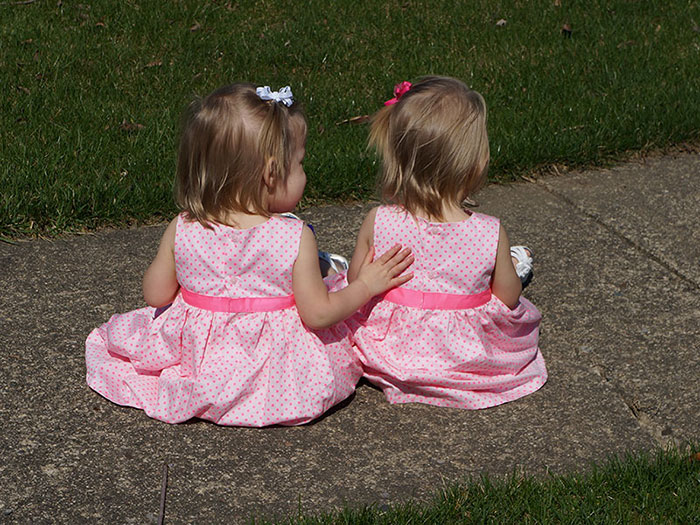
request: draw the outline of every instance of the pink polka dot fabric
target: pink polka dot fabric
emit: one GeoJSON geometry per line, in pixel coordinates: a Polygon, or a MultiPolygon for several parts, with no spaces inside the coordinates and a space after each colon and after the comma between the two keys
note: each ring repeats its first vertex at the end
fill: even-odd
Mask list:
{"type": "MultiPolygon", "coordinates": [[[[420,402],[438,406],[472,409],[486,408],[516,399],[538,390],[548,378],[545,363],[538,347],[539,311],[524,297],[513,311],[493,295],[488,303],[478,307],[458,310],[434,310],[402,305],[379,299],[372,301],[354,318],[356,351],[363,364],[365,377],[382,388],[389,403],[420,402]]],[[[499,231],[499,219],[474,212],[469,219],[455,223],[433,223],[410,215],[398,206],[382,206],[377,210],[374,227],[374,244],[376,253],[381,254],[397,243],[412,249],[415,260],[410,270],[415,277],[402,287],[423,292],[472,295],[488,290],[495,263],[499,231]]]]}
{"type": "MultiPolygon", "coordinates": [[[[170,423],[182,422],[195,417],[221,424],[258,427],[275,424],[294,425],[309,422],[351,394],[362,372],[352,349],[350,331],[343,322],[325,330],[312,331],[304,325],[295,307],[268,312],[227,313],[207,310],[188,305],[179,294],[170,308],[154,320],[155,309],[150,307],[115,315],[106,323],[92,332],[86,342],[87,383],[91,388],[115,403],[142,409],[151,417],[170,423]]],[[[175,254],[177,279],[181,286],[195,293],[218,297],[278,297],[292,294],[292,268],[295,261],[304,224],[296,219],[274,216],[264,223],[249,229],[241,230],[221,225],[213,225],[213,231],[187,219],[181,213],[176,227],[175,254]]]]}

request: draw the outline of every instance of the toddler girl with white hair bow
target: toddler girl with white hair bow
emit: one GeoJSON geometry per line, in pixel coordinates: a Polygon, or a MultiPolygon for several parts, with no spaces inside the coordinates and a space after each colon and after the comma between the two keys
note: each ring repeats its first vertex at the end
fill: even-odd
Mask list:
{"type": "Polygon", "coordinates": [[[181,212],[167,227],[156,256],[143,278],[144,299],[151,306],[115,316],[91,333],[86,342],[87,381],[90,387],[114,403],[142,409],[151,417],[173,424],[197,417],[225,425],[259,426],[305,424],[352,394],[362,371],[352,349],[350,331],[343,321],[373,297],[410,280],[411,274],[401,275],[412,262],[411,252],[396,245],[374,261],[371,251],[354,282],[339,291],[329,292],[320,272],[314,235],[300,220],[280,215],[293,209],[301,198],[306,181],[303,165],[307,127],[305,119],[288,86],[276,92],[240,82],[219,89],[192,105],[180,140],[175,191],[181,212]],[[161,315],[155,315],[157,307],[171,304],[161,315]]]}

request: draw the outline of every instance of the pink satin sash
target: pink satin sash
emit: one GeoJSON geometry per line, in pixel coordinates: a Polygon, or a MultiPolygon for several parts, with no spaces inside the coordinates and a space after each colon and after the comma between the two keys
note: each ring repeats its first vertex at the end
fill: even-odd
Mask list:
{"type": "Polygon", "coordinates": [[[210,311],[235,313],[236,312],[266,312],[280,310],[289,308],[295,305],[294,295],[275,297],[261,297],[239,298],[217,297],[203,295],[181,288],[181,294],[183,299],[187,304],[210,311]]]}
{"type": "Polygon", "coordinates": [[[491,298],[491,292],[489,288],[479,294],[468,295],[424,292],[400,287],[391,290],[384,295],[384,300],[397,304],[429,310],[454,310],[474,308],[488,303],[491,298]]]}

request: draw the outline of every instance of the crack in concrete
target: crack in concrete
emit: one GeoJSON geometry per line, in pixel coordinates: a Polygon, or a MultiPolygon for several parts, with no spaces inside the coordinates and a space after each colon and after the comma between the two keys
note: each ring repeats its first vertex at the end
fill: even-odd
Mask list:
{"type": "MultiPolygon", "coordinates": [[[[599,363],[594,362],[589,368],[604,381],[623,402],[637,422],[641,429],[645,432],[661,447],[680,446],[680,441],[653,419],[650,414],[641,408],[637,400],[633,398],[617,380],[613,378],[605,367],[599,363]]],[[[694,288],[700,291],[700,283],[670,262],[658,256],[648,248],[627,237],[623,232],[602,220],[597,214],[590,211],[567,196],[551,187],[546,181],[537,180],[538,184],[547,192],[558,198],[578,212],[628,244],[694,288]]]]}
{"type": "Polygon", "coordinates": [[[642,430],[646,432],[658,445],[665,448],[669,446],[680,446],[680,441],[676,438],[659,424],[645,411],[640,407],[638,401],[629,395],[617,380],[611,377],[607,370],[603,365],[594,362],[590,367],[592,371],[602,379],[624,403],[642,430]]]}
{"type": "Polygon", "coordinates": [[[689,284],[695,289],[700,291],[700,283],[691,276],[687,275],[682,269],[678,267],[672,262],[656,254],[650,249],[628,237],[625,233],[614,226],[602,220],[599,215],[590,211],[573,200],[569,197],[553,188],[546,181],[538,180],[537,183],[552,195],[560,199],[580,213],[593,221],[624,241],[667,270],[685,282],[689,284]]]}

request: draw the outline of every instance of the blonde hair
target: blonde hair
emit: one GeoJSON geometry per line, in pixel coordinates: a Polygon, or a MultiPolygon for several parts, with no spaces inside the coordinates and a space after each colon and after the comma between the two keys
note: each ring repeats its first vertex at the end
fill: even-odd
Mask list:
{"type": "Polygon", "coordinates": [[[263,176],[268,168],[279,183],[285,183],[294,147],[304,139],[306,132],[306,122],[299,104],[295,103],[288,107],[281,103],[263,100],[257,96],[254,84],[236,83],[218,89],[202,99],[193,102],[186,113],[178,153],[175,193],[178,206],[191,218],[210,228],[210,222],[224,222],[229,212],[251,213],[270,216],[263,204],[263,176]]]}
{"type": "Polygon", "coordinates": [[[483,97],[460,81],[452,78],[431,76],[418,80],[395,104],[384,107],[372,117],[369,145],[375,147],[382,159],[382,167],[379,179],[379,189],[383,200],[403,206],[410,214],[421,210],[439,220],[443,219],[444,203],[459,203],[481,185],[487,170],[489,149],[486,127],[486,106],[483,97]]]}

